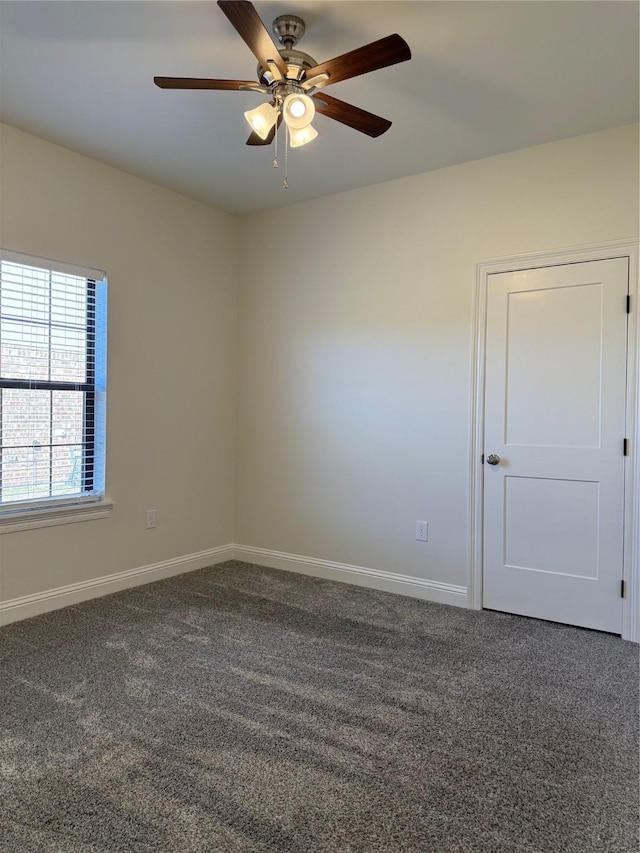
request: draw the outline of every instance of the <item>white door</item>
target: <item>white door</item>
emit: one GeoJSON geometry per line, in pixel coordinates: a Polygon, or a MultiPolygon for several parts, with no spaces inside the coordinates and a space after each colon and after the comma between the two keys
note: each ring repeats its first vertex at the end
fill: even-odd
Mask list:
{"type": "Polygon", "coordinates": [[[624,461],[628,263],[626,257],[490,275],[488,284],[485,398],[483,607],[621,634],[622,602],[624,490],[624,461]]]}

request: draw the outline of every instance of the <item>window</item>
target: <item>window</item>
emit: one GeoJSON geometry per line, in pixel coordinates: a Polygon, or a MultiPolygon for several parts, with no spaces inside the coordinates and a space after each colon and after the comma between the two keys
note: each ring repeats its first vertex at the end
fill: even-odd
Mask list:
{"type": "Polygon", "coordinates": [[[96,502],[104,495],[106,384],[106,279],[101,272],[2,251],[0,255],[0,515],[96,502]]]}

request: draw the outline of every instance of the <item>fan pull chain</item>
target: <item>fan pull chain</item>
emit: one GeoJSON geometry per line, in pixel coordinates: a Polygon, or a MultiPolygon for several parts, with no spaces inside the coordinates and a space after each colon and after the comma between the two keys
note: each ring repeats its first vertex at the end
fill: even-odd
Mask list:
{"type": "Polygon", "coordinates": [[[288,135],[287,128],[285,128],[285,175],[284,180],[282,185],[283,189],[289,189],[288,178],[288,135]]]}
{"type": "Polygon", "coordinates": [[[275,131],[274,138],[275,142],[274,149],[274,153],[273,168],[279,168],[278,159],[278,120],[279,116],[277,116],[276,119],[275,131]]]}

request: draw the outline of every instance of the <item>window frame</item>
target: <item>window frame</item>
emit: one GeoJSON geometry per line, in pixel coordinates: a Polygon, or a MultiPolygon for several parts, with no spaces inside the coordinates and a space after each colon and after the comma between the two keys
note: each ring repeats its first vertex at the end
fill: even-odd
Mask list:
{"type": "Polygon", "coordinates": [[[86,341],[85,346],[86,369],[84,382],[32,379],[9,379],[0,377],[0,389],[15,389],[33,391],[83,391],[81,490],[73,494],[14,501],[0,504],[0,534],[28,529],[102,518],[109,514],[113,502],[105,497],[106,409],[106,333],[107,311],[107,278],[103,271],[16,252],[0,249],[0,260],[15,264],[44,270],[50,274],[65,274],[85,279],[87,283],[86,341]]]}

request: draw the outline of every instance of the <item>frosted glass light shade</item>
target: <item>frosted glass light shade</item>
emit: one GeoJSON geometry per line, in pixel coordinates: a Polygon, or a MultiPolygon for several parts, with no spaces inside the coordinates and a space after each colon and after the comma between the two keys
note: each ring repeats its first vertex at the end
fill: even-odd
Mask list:
{"type": "Polygon", "coordinates": [[[313,101],[307,94],[289,94],[285,99],[283,105],[283,117],[289,128],[303,128],[309,125],[313,119],[315,114],[315,106],[313,101]]]}
{"type": "Polygon", "coordinates": [[[310,124],[302,128],[293,128],[289,127],[290,144],[292,148],[299,147],[306,144],[316,138],[318,133],[310,124]]]}
{"type": "Polygon", "coordinates": [[[270,103],[263,103],[258,107],[244,113],[245,118],[254,132],[263,139],[266,139],[277,120],[277,111],[270,103]]]}

